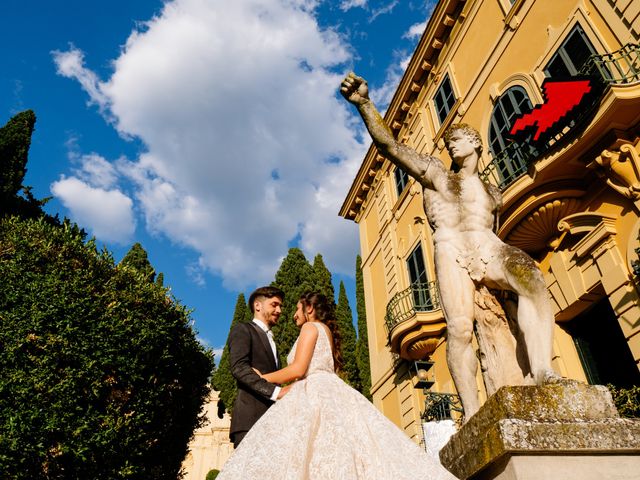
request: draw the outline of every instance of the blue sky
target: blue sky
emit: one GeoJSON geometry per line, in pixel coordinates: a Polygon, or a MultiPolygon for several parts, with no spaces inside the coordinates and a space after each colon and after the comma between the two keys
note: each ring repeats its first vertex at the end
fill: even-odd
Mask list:
{"type": "Polygon", "coordinates": [[[355,111],[338,96],[339,80],[351,69],[368,79],[375,103],[385,109],[433,8],[433,1],[369,0],[319,1],[305,0],[128,0],[96,1],[4,0],[0,6],[0,41],[3,46],[0,68],[0,123],[26,108],[34,110],[37,117],[25,182],[38,198],[52,196],[46,210],[75,220],[120,260],[134,242],[142,242],[156,271],[161,271],[176,298],[191,308],[199,338],[216,351],[225,343],[237,295],[269,282],[290,246],[300,246],[309,260],[321,252],[337,284],[343,280],[355,311],[354,272],[358,243],[357,225],[338,217],[338,211],[370,142],[355,111]]]}

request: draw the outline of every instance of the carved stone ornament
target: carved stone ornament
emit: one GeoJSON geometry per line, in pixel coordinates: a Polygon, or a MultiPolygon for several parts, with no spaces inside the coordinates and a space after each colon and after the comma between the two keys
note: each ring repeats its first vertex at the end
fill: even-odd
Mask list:
{"type": "Polygon", "coordinates": [[[640,140],[634,144],[624,141],[616,145],[614,149],[608,150],[604,150],[588,167],[595,168],[597,173],[606,180],[607,185],[608,185],[622,195],[634,201],[640,200],[640,155],[638,151],[640,140]]]}
{"type": "Polygon", "coordinates": [[[509,234],[506,241],[510,244],[523,250],[529,253],[535,253],[549,248],[553,249],[557,248],[559,241],[557,226],[559,221],[568,215],[578,211],[581,201],[577,198],[559,198],[545,203],[525,217],[509,234]]]}

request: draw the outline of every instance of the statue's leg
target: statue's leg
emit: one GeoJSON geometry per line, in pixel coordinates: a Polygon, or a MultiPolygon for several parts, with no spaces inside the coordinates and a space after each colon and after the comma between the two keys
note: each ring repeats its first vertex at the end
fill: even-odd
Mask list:
{"type": "Polygon", "coordinates": [[[447,323],[447,363],[465,412],[465,419],[469,418],[479,409],[479,403],[476,379],[477,365],[477,359],[472,346],[474,306],[474,295],[475,287],[467,272],[458,265],[453,256],[449,257],[445,254],[436,256],[437,276],[442,306],[447,323]]]}
{"type": "Polygon", "coordinates": [[[505,253],[503,266],[508,284],[518,295],[517,321],[525,342],[531,370],[535,382],[539,384],[556,381],[561,378],[553,370],[551,366],[553,338],[553,332],[555,323],[545,283],[541,272],[533,260],[524,252],[512,246],[504,246],[505,253]]]}

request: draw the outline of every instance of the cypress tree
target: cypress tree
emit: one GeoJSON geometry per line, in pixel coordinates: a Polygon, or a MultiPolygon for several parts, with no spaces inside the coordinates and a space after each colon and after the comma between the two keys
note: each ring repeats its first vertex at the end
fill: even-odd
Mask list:
{"type": "Polygon", "coordinates": [[[364,288],[361,263],[362,265],[362,260],[359,254],[356,259],[356,303],[358,334],[358,339],[356,347],[356,353],[361,386],[363,395],[371,400],[371,377],[366,317],[366,313],[364,297],[364,288]]]}
{"type": "Polygon", "coordinates": [[[37,200],[32,196],[30,187],[23,186],[23,181],[27,170],[26,167],[32,134],[35,128],[36,117],[33,111],[27,110],[12,117],[7,124],[0,129],[0,215],[15,214],[27,218],[37,217],[43,215],[42,206],[46,201],[37,200]]]}
{"type": "Polygon", "coordinates": [[[26,167],[32,134],[34,130],[36,118],[33,111],[27,110],[12,117],[6,125],[0,129],[0,194],[4,199],[12,197],[17,195],[21,189],[23,180],[26,173],[26,167]]]}
{"type": "Polygon", "coordinates": [[[295,312],[298,300],[303,293],[317,288],[314,278],[314,271],[301,250],[293,246],[289,251],[287,255],[283,260],[272,284],[283,290],[285,294],[282,311],[279,321],[273,329],[275,339],[282,366],[286,364],[286,357],[300,332],[293,321],[293,316],[295,312]]]}
{"type": "Polygon", "coordinates": [[[155,271],[148,259],[148,256],[146,251],[139,242],[136,242],[122,259],[119,265],[128,266],[134,269],[143,276],[144,279],[149,282],[153,282],[155,277],[155,271]]]}
{"type": "MultiPolygon", "coordinates": [[[[213,383],[214,389],[218,391],[221,404],[218,410],[221,411],[221,405],[228,413],[232,414],[233,403],[237,395],[237,384],[230,370],[228,342],[225,346],[216,370],[213,376],[213,383]]],[[[250,321],[252,316],[245,299],[244,293],[238,295],[230,330],[238,323],[250,321]]]]}
{"type": "Polygon", "coordinates": [[[321,254],[317,254],[314,259],[313,267],[314,277],[315,289],[326,296],[329,299],[335,303],[335,294],[332,282],[332,274],[327,268],[324,262],[321,254]]]}
{"type": "Polygon", "coordinates": [[[336,309],[336,319],[342,340],[341,343],[341,350],[343,359],[342,376],[345,381],[353,387],[360,390],[360,380],[358,370],[356,354],[356,334],[353,322],[352,311],[350,307],[344,284],[341,280],[339,288],[338,302],[336,309]]]}

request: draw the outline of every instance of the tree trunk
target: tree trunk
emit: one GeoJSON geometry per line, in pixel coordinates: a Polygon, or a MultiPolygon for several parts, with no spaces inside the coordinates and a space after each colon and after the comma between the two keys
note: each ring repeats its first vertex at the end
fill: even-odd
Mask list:
{"type": "Polygon", "coordinates": [[[505,299],[502,304],[497,296],[484,285],[479,285],[475,293],[475,319],[474,328],[479,347],[478,356],[488,397],[504,385],[522,385],[529,382],[525,380],[530,373],[526,352],[526,348],[520,338],[520,333],[515,321],[516,311],[515,304],[511,300],[505,299]],[[505,313],[505,308],[509,313],[505,313]]]}

